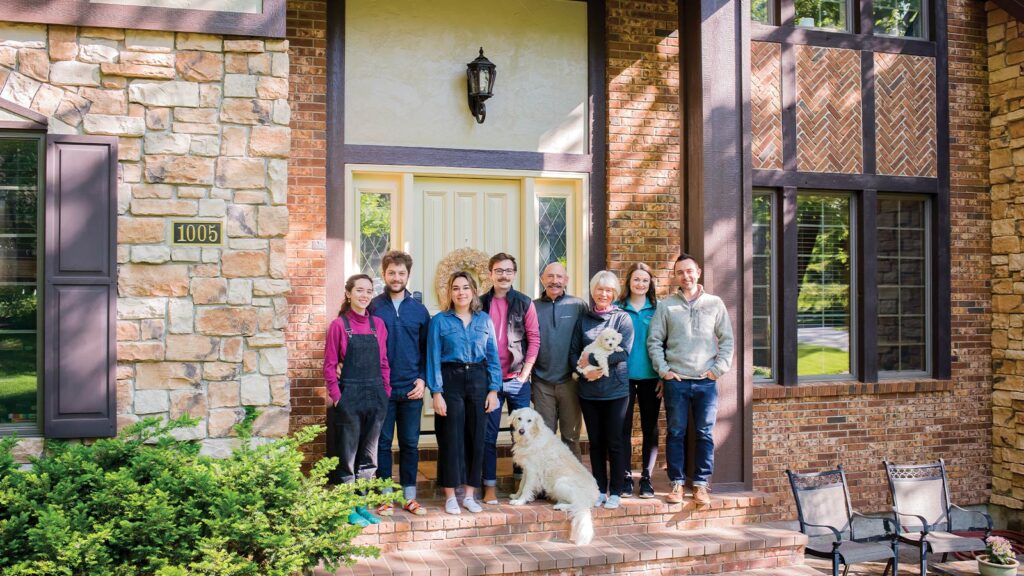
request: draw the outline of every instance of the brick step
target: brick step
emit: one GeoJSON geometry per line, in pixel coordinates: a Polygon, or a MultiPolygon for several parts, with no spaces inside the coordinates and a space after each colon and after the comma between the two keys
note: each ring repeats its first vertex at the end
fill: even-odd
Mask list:
{"type": "Polygon", "coordinates": [[[788,566],[782,566],[774,568],[768,568],[730,573],[730,576],[824,576],[823,573],[809,566],[797,565],[792,565],[788,566]]]}
{"type": "MultiPolygon", "coordinates": [[[[366,559],[336,572],[336,576],[376,575],[383,574],[429,576],[466,576],[490,574],[515,574],[519,575],[564,574],[568,571],[595,576],[630,573],[650,575],[735,573],[747,570],[793,566],[801,564],[806,537],[798,532],[762,526],[735,526],[679,531],[597,537],[589,546],[578,547],[567,541],[546,541],[468,546],[457,549],[405,550],[387,553],[376,559],[366,559]]],[[[329,574],[323,570],[314,573],[323,576],[329,574]]]]}
{"type": "MultiPolygon", "coordinates": [[[[457,516],[445,514],[441,500],[419,501],[429,510],[427,515],[415,516],[396,508],[394,517],[384,517],[381,524],[369,527],[355,540],[355,544],[376,546],[384,552],[399,550],[420,550],[565,539],[569,531],[569,521],[566,513],[554,510],[550,502],[537,501],[525,506],[511,506],[504,498],[499,505],[485,505],[483,513],[473,514],[466,511],[457,516]]],[[[681,504],[668,504],[663,501],[664,491],[656,499],[627,498],[622,500],[622,506],[614,511],[596,507],[593,511],[595,531],[597,537],[760,524],[771,510],[774,499],[766,494],[751,492],[737,492],[713,494],[710,506],[698,507],[689,497],[681,504]]]]}

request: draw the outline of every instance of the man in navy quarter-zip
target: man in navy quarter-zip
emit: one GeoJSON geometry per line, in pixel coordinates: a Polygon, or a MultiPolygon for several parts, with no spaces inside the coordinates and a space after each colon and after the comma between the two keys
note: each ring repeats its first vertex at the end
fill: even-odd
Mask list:
{"type": "MultiPolygon", "coordinates": [[[[427,511],[416,501],[416,485],[418,462],[418,446],[426,373],[426,348],[430,316],[424,305],[406,289],[413,262],[409,254],[399,251],[389,251],[382,258],[382,271],[386,290],[371,301],[368,311],[385,322],[388,335],[387,350],[391,371],[392,391],[378,445],[378,478],[390,479],[392,475],[392,443],[396,426],[398,431],[400,482],[406,502],[404,509],[419,516],[427,511]]],[[[388,502],[377,509],[380,514],[388,515],[392,513],[392,505],[388,502]]]]}

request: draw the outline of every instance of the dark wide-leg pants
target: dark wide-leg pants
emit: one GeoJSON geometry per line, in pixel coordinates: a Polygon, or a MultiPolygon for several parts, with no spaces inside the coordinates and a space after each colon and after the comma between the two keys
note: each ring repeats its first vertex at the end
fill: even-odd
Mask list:
{"type": "Polygon", "coordinates": [[[487,393],[487,371],[482,364],[446,364],[442,366],[443,397],[447,408],[447,416],[442,417],[435,414],[435,427],[438,443],[438,479],[441,487],[450,488],[464,485],[480,488],[482,483],[486,421],[485,404],[487,393]]]}

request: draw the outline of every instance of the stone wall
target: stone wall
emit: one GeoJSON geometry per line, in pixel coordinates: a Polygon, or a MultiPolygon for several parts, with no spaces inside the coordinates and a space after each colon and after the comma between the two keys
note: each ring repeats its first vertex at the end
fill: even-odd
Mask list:
{"type": "Polygon", "coordinates": [[[201,421],[180,436],[202,439],[205,452],[221,454],[234,443],[232,428],[252,406],[260,413],[255,423],[256,435],[272,437],[287,434],[290,401],[284,329],[288,319],[285,237],[289,226],[287,183],[290,129],[288,41],[284,40],[224,37],[198,34],[0,23],[0,96],[50,117],[50,132],[115,136],[119,139],[118,257],[118,427],[148,416],[176,417],[187,412],[201,421]],[[171,246],[170,221],[181,218],[223,220],[226,239],[220,247],[171,246]]]}
{"type": "Polygon", "coordinates": [[[1024,109],[1022,105],[1024,78],[1021,73],[1024,56],[1024,27],[1004,11],[988,4],[988,74],[991,111],[990,156],[992,226],[991,230],[993,314],[992,350],[993,358],[993,504],[1011,510],[1019,523],[1024,505],[1024,406],[1024,247],[1020,241],[1024,231],[1024,109]]]}

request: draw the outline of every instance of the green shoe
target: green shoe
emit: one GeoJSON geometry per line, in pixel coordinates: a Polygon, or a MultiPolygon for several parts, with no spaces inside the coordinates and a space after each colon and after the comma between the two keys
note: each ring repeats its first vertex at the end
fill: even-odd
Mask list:
{"type": "Polygon", "coordinates": [[[353,511],[348,518],[348,522],[353,525],[363,528],[367,527],[369,524],[368,520],[361,515],[357,512],[353,511]]]}
{"type": "Polygon", "coordinates": [[[363,506],[357,506],[354,512],[358,514],[370,524],[378,524],[382,521],[365,507],[363,506]]]}

